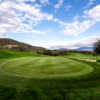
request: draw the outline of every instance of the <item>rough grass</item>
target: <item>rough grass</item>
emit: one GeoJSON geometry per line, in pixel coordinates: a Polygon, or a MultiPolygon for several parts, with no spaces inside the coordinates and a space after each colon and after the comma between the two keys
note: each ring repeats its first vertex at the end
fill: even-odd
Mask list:
{"type": "Polygon", "coordinates": [[[43,56],[45,55],[36,54],[28,53],[15,51],[6,50],[0,49],[0,59],[4,59],[2,58],[7,59],[5,58],[9,59],[7,58],[11,59],[10,58],[22,57],[29,56],[30,58],[30,56],[34,57],[32,56],[38,57],[43,56]]]}
{"type": "Polygon", "coordinates": [[[71,53],[69,52],[67,56],[67,57],[79,59],[94,59],[94,60],[98,58],[100,57],[98,56],[93,56],[93,54],[89,54],[79,53],[71,53]]]}
{"type": "MultiPolygon", "coordinates": [[[[77,53],[69,54],[63,57],[54,57],[44,56],[36,54],[32,54],[17,52],[5,50],[0,50],[0,65],[2,65],[2,63],[4,63],[9,60],[12,61],[4,65],[4,69],[3,71],[1,66],[0,68],[0,100],[100,100],[100,62],[92,62],[82,61],[79,59],[96,59],[100,57],[90,57],[93,55],[88,55],[77,53]],[[26,77],[21,77],[22,73],[25,76],[25,74],[21,72],[23,72],[23,68],[20,69],[20,73],[18,73],[16,74],[20,74],[20,76],[14,75],[14,73],[10,71],[16,70],[14,71],[18,72],[19,67],[18,70],[17,68],[18,66],[22,67],[23,66],[28,68],[33,68],[32,65],[33,62],[34,68],[35,66],[39,67],[41,66],[42,67],[41,70],[45,72],[45,76],[47,73],[48,69],[52,71],[50,72],[54,72],[51,70],[57,70],[57,73],[62,72],[62,68],[64,73],[65,69],[65,65],[68,66],[74,66],[79,68],[82,67],[81,69],[86,66],[89,68],[91,68],[91,66],[94,70],[92,72],[85,75],[80,75],[81,77],[68,78],[64,77],[48,78],[38,78],[36,77],[32,78],[26,77]],[[45,66],[49,67],[45,70],[44,70],[42,65],[46,64],[45,66]],[[19,60],[14,62],[13,59],[17,60],[19,60]],[[29,60],[24,60],[27,58],[29,58],[29,60]],[[53,64],[53,68],[50,68],[50,65],[52,67],[53,64]],[[7,70],[9,71],[7,74],[7,70]],[[37,60],[38,58],[39,60],[39,61],[37,60]],[[11,63],[12,63],[14,64],[12,65],[11,63]],[[54,65],[58,64],[57,65],[57,66],[54,65]],[[34,63],[33,61],[34,59],[34,63]],[[30,64],[31,61],[31,65],[30,64]],[[63,65],[62,63],[63,61],[63,65]],[[63,68],[64,66],[64,70],[63,68]],[[6,73],[5,71],[6,69],[6,73]]],[[[32,69],[32,77],[34,71],[32,69]]],[[[30,73],[31,69],[29,72],[27,71],[29,74],[30,73]]],[[[37,71],[38,68],[34,70],[37,71]]],[[[76,69],[75,67],[74,71],[76,69]]],[[[28,75],[30,76],[28,73],[27,77],[28,75]]]]}

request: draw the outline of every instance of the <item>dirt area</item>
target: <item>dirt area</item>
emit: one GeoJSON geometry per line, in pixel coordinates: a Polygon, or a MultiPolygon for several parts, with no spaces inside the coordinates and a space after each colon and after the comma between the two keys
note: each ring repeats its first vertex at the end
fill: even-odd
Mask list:
{"type": "Polygon", "coordinates": [[[90,62],[96,62],[96,60],[85,59],[81,59],[79,60],[90,62]]]}

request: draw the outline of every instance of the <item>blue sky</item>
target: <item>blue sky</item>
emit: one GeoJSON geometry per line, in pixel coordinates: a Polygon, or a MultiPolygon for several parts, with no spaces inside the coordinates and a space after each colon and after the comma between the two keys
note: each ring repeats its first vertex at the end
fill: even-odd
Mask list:
{"type": "Polygon", "coordinates": [[[98,39],[100,39],[100,0],[0,0],[0,37],[6,37],[14,39],[19,41],[28,43],[32,45],[45,47],[48,48],[54,47],[57,48],[62,47],[66,47],[71,49],[80,47],[81,46],[92,46],[93,43],[98,39]]]}

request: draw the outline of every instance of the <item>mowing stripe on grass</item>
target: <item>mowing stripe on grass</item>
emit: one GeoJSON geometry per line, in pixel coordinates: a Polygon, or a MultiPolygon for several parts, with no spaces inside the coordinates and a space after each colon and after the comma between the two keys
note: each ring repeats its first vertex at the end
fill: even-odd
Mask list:
{"type": "Polygon", "coordinates": [[[4,63],[2,66],[2,67],[4,70],[6,72],[13,75],[17,75],[23,77],[28,77],[32,78],[36,77],[41,78],[48,78],[65,77],[73,77],[85,75],[92,72],[93,70],[93,68],[87,64],[80,62],[72,60],[67,58],[61,57],[41,57],[43,58],[39,57],[38,58],[36,57],[22,57],[24,58],[19,58],[13,59],[4,63]]]}

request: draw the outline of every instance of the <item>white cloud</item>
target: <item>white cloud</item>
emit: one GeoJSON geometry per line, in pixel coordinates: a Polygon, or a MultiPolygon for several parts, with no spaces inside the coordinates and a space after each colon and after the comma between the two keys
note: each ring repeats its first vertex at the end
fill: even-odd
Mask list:
{"type": "MultiPolygon", "coordinates": [[[[36,0],[30,0],[31,2],[35,2],[36,0]]],[[[29,0],[28,0],[29,1],[29,0]]]]}
{"type": "Polygon", "coordinates": [[[24,2],[28,1],[35,2],[37,0],[15,0],[19,2],[24,2]]]}
{"type": "Polygon", "coordinates": [[[100,39],[100,36],[88,36],[90,37],[83,38],[79,40],[74,41],[76,40],[74,40],[70,42],[68,41],[61,43],[63,42],[59,43],[55,43],[51,45],[53,46],[50,46],[51,48],[56,49],[63,48],[72,49],[76,49],[82,47],[92,47],[95,42],[100,39]]]}
{"type": "Polygon", "coordinates": [[[49,0],[40,0],[40,3],[43,4],[49,4],[49,0]]]}
{"type": "Polygon", "coordinates": [[[82,22],[76,21],[70,24],[66,24],[66,26],[64,30],[63,29],[64,34],[71,35],[77,35],[84,32],[89,29],[92,25],[94,25],[95,22],[90,20],[86,20],[82,22]]]}
{"type": "Polygon", "coordinates": [[[87,16],[85,20],[81,22],[78,21],[78,19],[71,23],[67,23],[65,26],[64,30],[63,31],[64,34],[71,35],[77,35],[83,33],[93,26],[95,24],[97,24],[95,23],[100,21],[100,5],[97,5],[97,6],[91,9],[84,12],[84,15],[87,16]]]}
{"type": "Polygon", "coordinates": [[[32,30],[31,34],[32,33],[37,34],[46,34],[48,33],[37,30],[32,30]]]}
{"type": "MultiPolygon", "coordinates": [[[[24,32],[31,32],[35,33],[36,32],[38,34],[43,33],[38,30],[37,32],[34,28],[34,26],[38,24],[42,21],[45,20],[52,21],[57,23],[61,22],[57,19],[56,20],[52,14],[50,14],[41,12],[40,6],[41,8],[41,6],[36,4],[36,3],[32,6],[28,4],[24,3],[24,1],[29,1],[27,0],[14,0],[16,1],[8,0],[4,0],[0,5],[0,31],[1,29],[0,34],[5,34],[9,32],[13,33],[14,32],[22,32],[20,31],[24,30],[24,32]]],[[[30,0],[33,1],[35,2],[35,0],[30,0]]]]}
{"type": "Polygon", "coordinates": [[[75,16],[73,19],[77,21],[80,16],[75,16]]]}
{"type": "Polygon", "coordinates": [[[93,5],[96,0],[89,0],[89,2],[86,6],[85,8],[89,8],[92,4],[93,5]]]}
{"type": "Polygon", "coordinates": [[[58,3],[53,7],[56,8],[60,8],[62,5],[64,1],[62,0],[58,0],[58,3]]]}
{"type": "MultiPolygon", "coordinates": [[[[10,0],[4,0],[0,5],[0,34],[5,34],[9,32],[13,33],[14,32],[22,32],[22,30],[25,32],[31,32],[39,34],[46,33],[44,32],[39,32],[39,30],[35,30],[34,27],[34,26],[38,24],[42,21],[44,20],[51,21],[52,21],[59,24],[64,26],[64,31],[63,29],[64,34],[72,35],[76,35],[84,32],[87,30],[97,22],[99,22],[100,20],[100,5],[98,5],[95,7],[89,10],[85,11],[84,15],[87,16],[87,19],[81,22],[76,19],[74,22],[70,23],[66,23],[58,19],[54,18],[55,17],[51,14],[45,13],[42,12],[40,8],[41,8],[41,6],[37,4],[36,3],[32,6],[23,2],[28,1],[28,0],[14,0],[16,1],[10,0]]],[[[64,0],[59,0],[58,6],[55,7],[58,8],[62,5],[63,1],[64,0]]],[[[35,2],[35,0],[29,0],[31,1],[35,2]]]]}
{"type": "Polygon", "coordinates": [[[2,1],[3,0],[0,0],[0,4],[2,1]]]}
{"type": "Polygon", "coordinates": [[[39,34],[47,34],[49,32],[44,32],[39,30],[33,29],[31,29],[33,28],[28,26],[28,25],[23,25],[23,26],[19,28],[15,31],[13,32],[16,33],[26,33],[39,34]],[[26,31],[25,29],[26,27],[26,31]]]}
{"type": "Polygon", "coordinates": [[[97,6],[88,11],[85,11],[85,14],[89,15],[87,16],[89,17],[96,21],[100,21],[100,5],[97,5],[97,6]]]}
{"type": "Polygon", "coordinates": [[[87,46],[93,46],[93,45],[96,41],[100,39],[100,36],[88,36],[88,37],[78,40],[74,45],[78,47],[87,46]]]}

